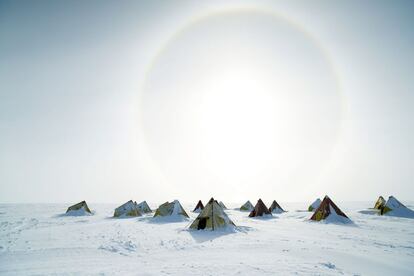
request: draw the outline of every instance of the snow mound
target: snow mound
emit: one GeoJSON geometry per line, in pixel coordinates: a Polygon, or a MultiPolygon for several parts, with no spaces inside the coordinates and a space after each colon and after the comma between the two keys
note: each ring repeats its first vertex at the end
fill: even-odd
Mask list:
{"type": "Polygon", "coordinates": [[[342,216],[338,215],[333,207],[330,205],[329,207],[331,212],[329,216],[323,220],[322,221],[322,222],[330,224],[330,223],[335,224],[353,224],[353,223],[349,218],[342,216]]]}

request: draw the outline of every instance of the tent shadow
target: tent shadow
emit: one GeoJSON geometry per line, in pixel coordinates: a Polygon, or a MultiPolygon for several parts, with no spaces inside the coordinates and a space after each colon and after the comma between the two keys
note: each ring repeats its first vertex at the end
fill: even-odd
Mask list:
{"type": "Polygon", "coordinates": [[[116,217],[112,216],[108,216],[106,217],[105,218],[105,219],[110,220],[122,220],[135,219],[141,217],[139,216],[124,216],[116,217]]]}
{"type": "Polygon", "coordinates": [[[188,232],[197,243],[202,243],[210,241],[212,241],[215,239],[228,235],[237,233],[238,232],[234,229],[230,228],[225,228],[227,229],[214,230],[216,231],[208,230],[199,230],[187,229],[183,231],[188,231],[188,232]]]}
{"type": "Polygon", "coordinates": [[[404,214],[391,214],[393,213],[389,214],[388,213],[384,216],[395,218],[413,219],[414,219],[414,212],[410,213],[404,214]]]}
{"type": "Polygon", "coordinates": [[[77,214],[71,213],[73,214],[69,213],[70,214],[66,213],[58,214],[52,216],[52,218],[56,218],[73,217],[89,217],[95,215],[95,213],[96,212],[92,211],[92,214],[84,213],[86,214],[77,214]]]}
{"type": "Polygon", "coordinates": [[[368,215],[379,215],[379,211],[375,209],[369,209],[367,210],[361,210],[357,212],[363,214],[368,215]]]}
{"type": "Polygon", "coordinates": [[[61,213],[63,214],[57,214],[52,216],[52,218],[58,218],[67,217],[71,217],[69,216],[65,213],[61,213]]]}
{"type": "Polygon", "coordinates": [[[264,221],[269,220],[278,219],[279,217],[275,215],[279,215],[275,213],[276,214],[271,215],[267,215],[252,217],[248,217],[249,219],[260,220],[258,221],[262,220],[264,221]]]}
{"type": "Polygon", "coordinates": [[[251,211],[252,210],[248,211],[250,210],[246,210],[234,209],[234,211],[237,211],[243,213],[249,214],[251,211]]]}
{"type": "Polygon", "coordinates": [[[174,216],[158,217],[149,216],[145,217],[139,217],[139,219],[137,220],[152,224],[159,224],[178,223],[187,222],[191,219],[181,216],[174,216]]]}
{"type": "Polygon", "coordinates": [[[275,215],[280,215],[288,213],[288,211],[276,211],[272,212],[273,217],[275,215]]]}
{"type": "Polygon", "coordinates": [[[316,224],[325,225],[332,225],[348,227],[354,227],[359,228],[359,226],[353,221],[349,219],[348,221],[328,221],[324,220],[318,221],[314,221],[309,219],[305,219],[304,222],[316,224]]]}
{"type": "Polygon", "coordinates": [[[229,235],[233,234],[242,233],[246,234],[249,231],[253,230],[253,228],[244,226],[238,226],[234,227],[229,227],[212,231],[213,230],[202,230],[186,229],[181,231],[187,231],[197,243],[202,243],[215,240],[215,239],[229,235]]]}

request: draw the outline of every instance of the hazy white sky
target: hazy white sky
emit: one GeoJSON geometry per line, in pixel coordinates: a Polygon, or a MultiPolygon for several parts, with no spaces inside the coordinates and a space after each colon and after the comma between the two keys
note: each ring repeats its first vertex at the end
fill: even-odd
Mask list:
{"type": "Polygon", "coordinates": [[[84,199],[94,202],[122,202],[131,198],[156,202],[177,198],[186,201],[207,200],[211,195],[224,201],[241,202],[246,200],[311,201],[327,193],[337,200],[375,200],[378,195],[394,195],[403,200],[413,200],[414,158],[413,136],[414,100],[414,32],[413,1],[228,1],[209,1],[205,3],[197,1],[69,1],[0,1],[0,202],[73,202],[84,199]]]}

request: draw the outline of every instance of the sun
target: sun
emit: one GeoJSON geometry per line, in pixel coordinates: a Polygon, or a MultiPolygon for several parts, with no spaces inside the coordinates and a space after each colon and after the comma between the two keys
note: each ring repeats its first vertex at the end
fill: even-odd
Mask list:
{"type": "Polygon", "coordinates": [[[289,193],[294,189],[302,188],[315,182],[318,174],[329,159],[339,133],[342,108],[337,80],[330,60],[313,38],[290,22],[271,14],[254,11],[241,11],[215,14],[201,19],[176,34],[162,49],[149,70],[142,96],[143,122],[147,142],[156,165],[172,187],[185,188],[189,185],[208,183],[208,188],[200,188],[200,194],[206,189],[231,192],[236,198],[251,193],[252,185],[278,194],[289,193]]]}
{"type": "Polygon", "coordinates": [[[259,74],[257,68],[251,66],[247,69],[239,69],[237,60],[231,68],[224,68],[209,78],[209,84],[205,84],[202,101],[197,114],[199,137],[201,146],[204,150],[203,161],[208,169],[215,172],[225,178],[226,182],[243,180],[247,174],[254,176],[260,173],[273,158],[269,153],[274,151],[274,143],[277,139],[276,128],[278,123],[274,103],[273,86],[259,74]]]}

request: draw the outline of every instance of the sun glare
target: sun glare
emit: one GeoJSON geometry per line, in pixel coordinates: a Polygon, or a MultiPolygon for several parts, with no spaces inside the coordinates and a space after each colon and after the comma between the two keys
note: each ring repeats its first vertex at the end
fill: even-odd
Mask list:
{"type": "Polygon", "coordinates": [[[281,186],[274,183],[290,184],[291,189],[312,183],[328,159],[336,140],[341,113],[340,98],[334,72],[326,56],[310,37],[287,22],[273,16],[253,13],[235,13],[215,16],[201,20],[178,34],[165,46],[149,71],[143,96],[143,123],[155,163],[169,182],[176,186],[191,183],[208,183],[216,187],[224,186],[230,190],[237,186],[238,193],[247,193],[251,184],[256,183],[280,193],[284,192],[281,186]]]}
{"type": "Polygon", "coordinates": [[[232,68],[225,67],[210,79],[210,84],[206,85],[202,103],[199,113],[199,124],[204,160],[210,170],[224,177],[226,181],[239,181],[240,171],[244,172],[241,177],[245,178],[248,175],[255,176],[272,161],[271,153],[277,139],[275,128],[278,124],[275,116],[273,87],[254,66],[245,66],[251,70],[240,70],[240,65],[235,64],[232,68]]]}

